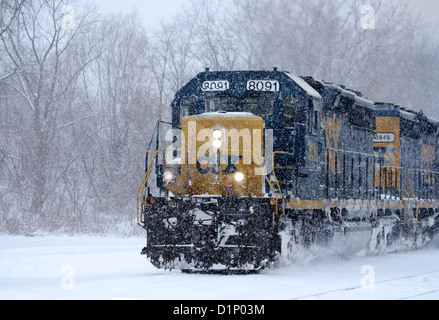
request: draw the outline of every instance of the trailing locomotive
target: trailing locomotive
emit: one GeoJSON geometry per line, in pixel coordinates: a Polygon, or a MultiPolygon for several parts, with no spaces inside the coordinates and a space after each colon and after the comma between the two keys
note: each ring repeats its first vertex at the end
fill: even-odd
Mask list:
{"type": "Polygon", "coordinates": [[[375,253],[423,246],[437,236],[439,207],[438,170],[439,161],[436,151],[439,123],[422,115],[391,104],[375,103],[365,98],[358,92],[308,77],[300,77],[275,69],[271,71],[243,71],[201,72],[178,91],[172,104],[172,123],[157,122],[146,155],[146,173],[137,194],[137,222],[147,231],[147,245],[142,251],[156,268],[179,269],[190,272],[255,272],[276,262],[293,260],[301,254],[325,250],[339,254],[349,254],[363,252],[375,253]]]}

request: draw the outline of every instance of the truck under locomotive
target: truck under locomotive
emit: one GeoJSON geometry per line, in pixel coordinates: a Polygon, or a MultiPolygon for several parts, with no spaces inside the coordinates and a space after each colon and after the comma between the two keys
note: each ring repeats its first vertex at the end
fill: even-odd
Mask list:
{"type": "Polygon", "coordinates": [[[146,173],[137,194],[137,220],[147,233],[147,245],[142,251],[156,268],[177,269],[192,272],[254,272],[280,261],[291,261],[303,254],[314,254],[324,251],[337,254],[374,253],[421,247],[437,237],[439,204],[438,171],[439,160],[435,150],[438,143],[439,123],[422,115],[395,105],[370,101],[357,92],[309,77],[300,77],[274,69],[270,71],[241,71],[201,72],[178,91],[172,104],[172,123],[157,122],[146,155],[146,173]]]}

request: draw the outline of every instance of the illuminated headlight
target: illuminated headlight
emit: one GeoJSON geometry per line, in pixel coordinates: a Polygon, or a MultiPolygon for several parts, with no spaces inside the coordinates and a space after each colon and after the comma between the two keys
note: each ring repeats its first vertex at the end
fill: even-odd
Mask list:
{"type": "Polygon", "coordinates": [[[163,175],[164,180],[167,182],[171,182],[174,178],[174,174],[172,172],[168,171],[166,171],[163,175]]]}
{"type": "Polygon", "coordinates": [[[239,172],[237,172],[236,174],[235,172],[234,178],[236,182],[241,182],[243,181],[245,177],[243,173],[239,172]]]}
{"type": "Polygon", "coordinates": [[[216,149],[220,149],[222,145],[221,139],[222,135],[222,134],[221,130],[217,129],[214,129],[212,134],[214,139],[213,143],[213,147],[216,149]]]}
{"type": "Polygon", "coordinates": [[[216,149],[220,149],[222,145],[222,142],[219,140],[214,140],[213,143],[213,147],[216,149]]]}
{"type": "Polygon", "coordinates": [[[213,135],[214,139],[220,139],[222,137],[222,133],[221,130],[216,129],[216,130],[213,131],[213,135]]]}

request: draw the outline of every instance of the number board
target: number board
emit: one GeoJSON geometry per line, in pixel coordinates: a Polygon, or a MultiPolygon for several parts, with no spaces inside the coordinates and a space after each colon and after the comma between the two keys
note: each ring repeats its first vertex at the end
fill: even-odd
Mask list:
{"type": "Polygon", "coordinates": [[[230,88],[230,84],[229,81],[225,80],[221,80],[217,81],[205,81],[202,85],[201,89],[203,90],[201,91],[225,91],[229,89],[230,88]]]}
{"type": "Polygon", "coordinates": [[[374,143],[391,143],[395,142],[395,134],[393,133],[376,133],[374,136],[374,143]]]}
{"type": "Polygon", "coordinates": [[[248,91],[273,92],[278,92],[280,89],[280,85],[278,81],[276,80],[249,80],[247,83],[247,87],[246,87],[248,91]]]}

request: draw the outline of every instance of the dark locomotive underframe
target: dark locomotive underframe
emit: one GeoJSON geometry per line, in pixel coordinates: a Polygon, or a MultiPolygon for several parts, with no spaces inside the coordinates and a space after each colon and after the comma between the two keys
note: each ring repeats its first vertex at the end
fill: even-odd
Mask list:
{"type": "Polygon", "coordinates": [[[278,228],[273,226],[273,222],[270,213],[270,200],[254,198],[240,199],[237,207],[234,198],[204,197],[189,197],[187,198],[174,198],[170,201],[164,198],[158,198],[154,206],[144,208],[145,212],[144,228],[147,232],[147,246],[143,249],[142,254],[146,254],[154,265],[158,268],[171,269],[176,268],[175,263],[179,262],[179,268],[188,271],[214,270],[227,272],[242,271],[242,266],[249,265],[254,266],[248,272],[255,271],[266,266],[275,259],[275,253],[280,251],[280,240],[277,234],[278,228]],[[233,235],[226,235],[223,231],[233,225],[233,235]],[[202,214],[195,215],[194,211],[202,214]]]}

